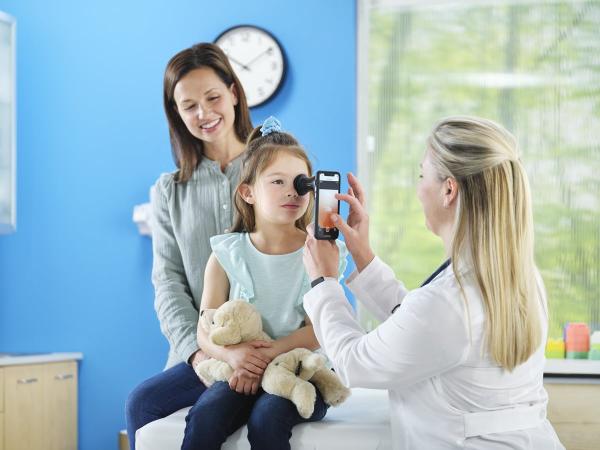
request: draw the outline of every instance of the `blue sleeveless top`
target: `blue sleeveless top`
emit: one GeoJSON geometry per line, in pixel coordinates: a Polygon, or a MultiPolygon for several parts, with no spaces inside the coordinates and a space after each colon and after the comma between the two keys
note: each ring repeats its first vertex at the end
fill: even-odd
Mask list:
{"type": "MultiPolygon", "coordinates": [[[[258,251],[251,241],[249,234],[244,232],[213,236],[210,241],[213,252],[228,276],[230,287],[229,299],[242,299],[254,304],[262,316],[263,322],[263,330],[275,340],[292,333],[302,326],[306,315],[303,306],[303,296],[310,288],[310,283],[303,264],[303,247],[292,253],[277,255],[269,255],[258,251]]],[[[346,258],[348,252],[344,243],[340,241],[336,241],[340,251],[339,278],[341,279],[347,263],[346,258]]]]}

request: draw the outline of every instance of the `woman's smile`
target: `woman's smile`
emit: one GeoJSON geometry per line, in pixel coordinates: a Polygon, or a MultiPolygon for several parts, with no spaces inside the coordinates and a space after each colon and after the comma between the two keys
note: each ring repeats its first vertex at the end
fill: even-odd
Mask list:
{"type": "Polygon", "coordinates": [[[206,122],[200,126],[203,132],[211,133],[215,131],[220,124],[221,124],[222,120],[220,117],[209,122],[206,122]]]}

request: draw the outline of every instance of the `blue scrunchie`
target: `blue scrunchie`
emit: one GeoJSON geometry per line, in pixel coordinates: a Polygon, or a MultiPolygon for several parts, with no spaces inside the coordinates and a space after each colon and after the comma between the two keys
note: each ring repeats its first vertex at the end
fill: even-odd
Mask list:
{"type": "Polygon", "coordinates": [[[260,130],[262,135],[262,136],[266,136],[274,132],[281,132],[282,130],[281,124],[279,120],[273,116],[269,116],[264,122],[260,130]]]}

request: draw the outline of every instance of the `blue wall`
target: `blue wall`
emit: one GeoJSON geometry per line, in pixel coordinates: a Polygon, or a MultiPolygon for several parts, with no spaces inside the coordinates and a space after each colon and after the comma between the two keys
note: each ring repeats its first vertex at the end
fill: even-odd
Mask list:
{"type": "Polygon", "coordinates": [[[0,9],[17,18],[18,68],[18,232],[0,237],[0,351],[83,351],[80,378],[80,448],[84,450],[116,448],[116,432],[124,427],[123,406],[128,392],[140,381],[162,369],[168,350],[153,309],[153,289],[151,283],[151,241],[139,235],[131,219],[133,206],[148,200],[148,189],[160,173],[173,169],[161,99],[162,77],[165,64],[174,53],[194,43],[213,40],[224,29],[240,23],[256,24],[270,30],[281,41],[289,58],[289,71],[285,85],[275,100],[253,111],[255,123],[274,113],[316,157],[316,168],[355,170],[355,116],[356,13],[354,0],[285,2],[280,0],[222,0],[218,2],[177,0],[148,2],[107,0],[93,3],[64,0],[52,1],[0,0],[0,9]]]}

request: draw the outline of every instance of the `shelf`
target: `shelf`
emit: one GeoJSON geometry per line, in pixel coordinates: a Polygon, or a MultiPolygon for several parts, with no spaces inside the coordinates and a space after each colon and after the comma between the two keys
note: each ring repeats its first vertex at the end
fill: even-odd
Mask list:
{"type": "Polygon", "coordinates": [[[569,359],[546,359],[545,369],[544,371],[546,375],[586,375],[596,376],[600,375],[600,360],[569,359]]]}

